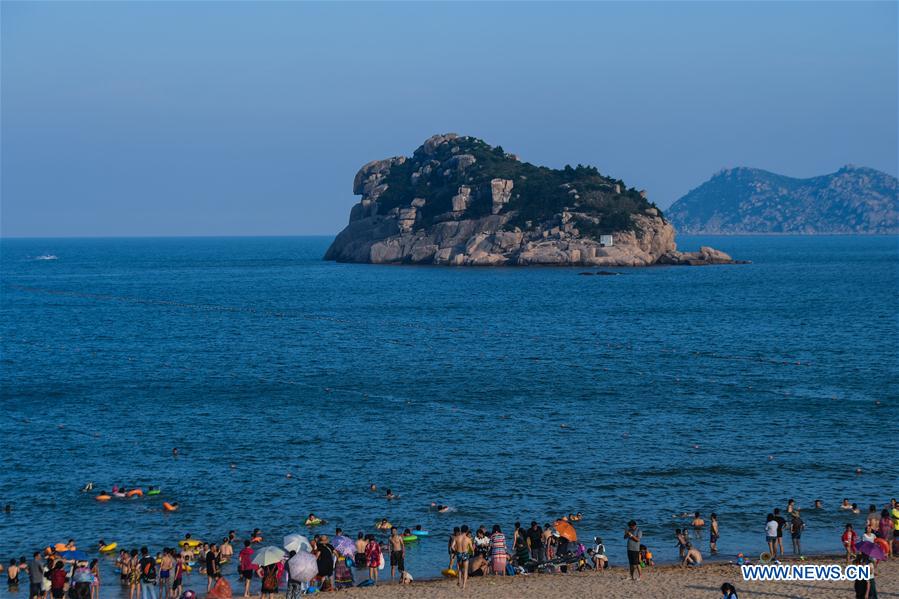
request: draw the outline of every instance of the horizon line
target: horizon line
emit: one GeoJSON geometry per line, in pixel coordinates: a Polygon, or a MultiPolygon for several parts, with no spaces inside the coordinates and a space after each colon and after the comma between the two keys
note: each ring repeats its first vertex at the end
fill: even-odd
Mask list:
{"type": "Polygon", "coordinates": [[[147,234],[125,235],[67,235],[45,236],[10,235],[0,235],[0,240],[26,240],[85,239],[185,239],[202,238],[211,239],[218,238],[222,239],[229,238],[283,238],[306,237],[336,237],[337,233],[314,233],[312,234],[182,234],[147,234]]]}

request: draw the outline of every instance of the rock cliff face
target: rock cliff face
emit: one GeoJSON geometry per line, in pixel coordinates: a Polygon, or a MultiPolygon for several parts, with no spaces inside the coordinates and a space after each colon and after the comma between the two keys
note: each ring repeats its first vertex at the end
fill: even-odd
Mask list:
{"type": "Polygon", "coordinates": [[[348,262],[494,266],[511,265],[644,266],[655,264],[712,264],[733,262],[730,257],[709,247],[689,254],[676,251],[674,229],[642,192],[626,188],[623,182],[600,175],[595,168],[581,166],[555,170],[523,163],[515,157],[476,138],[447,134],[431,136],[409,158],[401,156],[369,162],[356,173],[352,191],[362,198],[351,210],[349,223],[328,249],[324,259],[348,262]]]}
{"type": "Polygon", "coordinates": [[[896,178],[874,169],[848,166],[832,174],[806,179],[796,179],[757,169],[737,168],[722,171],[675,202],[668,211],[668,217],[679,231],[690,233],[735,234],[787,233],[796,234],[829,234],[862,233],[899,234],[899,186],[896,178]]]}

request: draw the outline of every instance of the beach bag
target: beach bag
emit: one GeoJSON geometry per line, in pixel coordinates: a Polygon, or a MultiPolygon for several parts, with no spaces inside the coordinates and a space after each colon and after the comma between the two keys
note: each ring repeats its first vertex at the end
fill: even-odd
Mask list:
{"type": "Polygon", "coordinates": [[[374,580],[370,579],[366,579],[366,580],[360,582],[357,586],[359,588],[365,587],[369,587],[375,585],[374,580]]]}
{"type": "Polygon", "coordinates": [[[206,596],[210,599],[231,599],[232,595],[232,589],[229,583],[224,577],[220,577],[213,587],[211,591],[208,592],[206,596]]]}
{"type": "Polygon", "coordinates": [[[266,593],[275,592],[278,587],[278,572],[277,568],[267,566],[264,570],[264,574],[262,580],[262,590],[266,593]]]}
{"type": "Polygon", "coordinates": [[[507,564],[505,568],[505,574],[508,576],[513,576],[517,574],[515,567],[511,564],[507,564]]]}

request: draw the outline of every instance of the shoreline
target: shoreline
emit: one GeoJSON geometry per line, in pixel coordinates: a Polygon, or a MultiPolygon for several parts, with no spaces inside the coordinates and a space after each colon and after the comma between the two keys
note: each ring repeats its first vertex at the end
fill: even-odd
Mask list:
{"type": "MultiPolygon", "coordinates": [[[[491,576],[470,578],[465,591],[460,590],[455,579],[416,579],[410,586],[388,581],[380,582],[374,587],[342,589],[338,595],[352,598],[381,597],[441,599],[459,596],[479,596],[489,593],[492,599],[515,599],[524,597],[571,596],[600,596],[612,599],[636,597],[655,599],[707,599],[720,596],[719,589],[724,581],[735,585],[741,597],[778,597],[794,599],[835,599],[853,596],[853,583],[849,581],[787,581],[743,582],[739,567],[731,562],[703,562],[701,567],[684,567],[672,564],[656,565],[652,570],[644,570],[640,581],[630,581],[627,566],[612,566],[601,572],[575,572],[567,574],[532,574],[507,577],[491,576]]],[[[899,558],[879,563],[875,579],[880,597],[899,595],[899,558]]],[[[805,564],[846,564],[843,556],[831,554],[806,559],[805,564]]],[[[784,564],[797,563],[798,559],[785,559],[784,564]]],[[[278,599],[285,595],[279,592],[278,599]]]]}

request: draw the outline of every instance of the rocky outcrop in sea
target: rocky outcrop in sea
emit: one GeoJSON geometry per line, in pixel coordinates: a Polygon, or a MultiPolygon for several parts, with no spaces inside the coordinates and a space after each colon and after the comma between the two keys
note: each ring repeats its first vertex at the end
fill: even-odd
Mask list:
{"type": "Polygon", "coordinates": [[[647,266],[657,264],[724,264],[734,262],[727,254],[704,246],[699,252],[678,252],[675,241],[675,230],[657,207],[646,199],[646,194],[600,174],[594,167],[582,166],[551,169],[520,161],[518,157],[473,137],[446,134],[429,137],[410,157],[399,156],[366,163],[354,177],[353,192],[362,198],[351,210],[349,223],[327,250],[325,260],[382,264],[427,264],[469,266],[541,265],[584,266],[647,266]]]}

